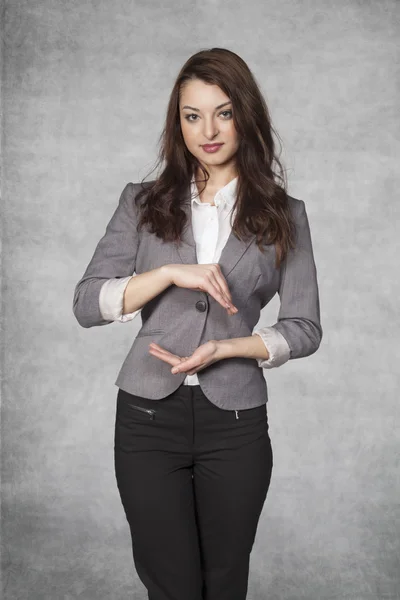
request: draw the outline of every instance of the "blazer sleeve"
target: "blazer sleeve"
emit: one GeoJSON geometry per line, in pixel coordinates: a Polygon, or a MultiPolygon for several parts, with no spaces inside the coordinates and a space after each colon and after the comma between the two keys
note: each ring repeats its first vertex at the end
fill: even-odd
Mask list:
{"type": "Polygon", "coordinates": [[[120,196],[118,204],[106,228],[105,233],[98,243],[91,259],[82,277],[76,285],[73,298],[73,312],[79,324],[86,328],[105,325],[112,323],[114,319],[105,319],[101,312],[99,302],[100,292],[103,285],[109,279],[126,277],[133,274],[135,269],[137,249],[139,243],[137,229],[137,214],[134,199],[138,184],[134,184],[130,182],[124,188],[120,196]]]}
{"type": "Polygon", "coordinates": [[[296,247],[290,250],[282,266],[280,283],[279,287],[280,307],[276,323],[272,327],[281,333],[288,343],[290,350],[290,359],[305,357],[314,353],[319,347],[323,333],[320,317],[320,307],[316,265],[314,258],[309,224],[304,201],[298,199],[295,218],[296,228],[296,247]]]}
{"type": "Polygon", "coordinates": [[[133,272],[133,275],[121,278],[111,278],[104,282],[101,288],[99,298],[99,303],[100,311],[104,319],[124,323],[133,320],[141,311],[141,309],[128,313],[123,314],[123,309],[124,293],[129,281],[137,274],[133,272]]]}

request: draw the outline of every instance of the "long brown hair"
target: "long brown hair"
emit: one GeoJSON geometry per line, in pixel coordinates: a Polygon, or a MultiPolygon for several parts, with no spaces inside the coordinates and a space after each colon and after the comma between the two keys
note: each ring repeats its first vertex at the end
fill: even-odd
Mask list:
{"type": "Polygon", "coordinates": [[[208,182],[208,174],[197,159],[189,152],[182,136],[179,113],[179,103],[182,87],[190,80],[197,79],[219,86],[232,102],[234,124],[239,137],[239,147],[235,156],[235,164],[238,175],[236,194],[236,216],[231,228],[239,239],[255,233],[257,246],[263,251],[262,244],[275,244],[277,269],[286,257],[289,247],[294,247],[294,225],[288,204],[286,176],[279,159],[275,154],[274,134],[279,137],[273,128],[267,106],[254,77],[247,65],[236,53],[223,48],[214,48],[198,52],[189,58],[180,70],[172,90],[168,105],[165,125],[159,140],[160,146],[157,164],[151,172],[161,164],[165,163],[163,170],[154,182],[141,182],[142,188],[136,196],[137,203],[146,194],[146,201],[142,203],[138,229],[144,225],[149,226],[149,231],[166,241],[178,241],[188,218],[181,206],[184,194],[188,192],[193,173],[200,169],[204,175],[204,182],[208,182]]]}

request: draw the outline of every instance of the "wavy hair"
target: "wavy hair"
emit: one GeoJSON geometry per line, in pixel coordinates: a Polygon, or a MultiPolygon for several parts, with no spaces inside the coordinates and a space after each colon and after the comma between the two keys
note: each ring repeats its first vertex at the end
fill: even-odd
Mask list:
{"type": "Polygon", "coordinates": [[[285,173],[275,151],[274,135],[279,138],[273,127],[267,106],[254,77],[244,60],[232,51],[222,48],[213,48],[197,52],[188,59],[178,74],[169,99],[165,124],[159,140],[159,150],[157,163],[150,173],[164,163],[163,169],[156,180],[149,182],[141,181],[141,189],[135,199],[138,203],[146,194],[146,201],[141,204],[138,228],[147,225],[150,231],[165,241],[179,241],[187,218],[182,206],[183,199],[190,186],[192,175],[200,169],[204,175],[204,184],[209,180],[208,173],[187,148],[181,131],[179,111],[179,100],[184,85],[195,78],[219,86],[232,102],[234,124],[239,137],[239,146],[234,158],[238,178],[235,207],[236,215],[231,229],[240,240],[255,233],[257,246],[263,252],[263,244],[275,244],[277,269],[286,257],[289,247],[294,247],[294,223],[289,208],[285,173]]]}

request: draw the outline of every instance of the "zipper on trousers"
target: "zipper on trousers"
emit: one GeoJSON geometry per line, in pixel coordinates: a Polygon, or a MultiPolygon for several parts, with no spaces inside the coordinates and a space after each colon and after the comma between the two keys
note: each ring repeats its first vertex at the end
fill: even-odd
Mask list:
{"type": "Polygon", "coordinates": [[[130,404],[129,405],[129,406],[135,409],[143,412],[147,414],[149,414],[151,419],[154,419],[155,413],[156,411],[153,409],[147,409],[136,405],[130,404]]]}
{"type": "Polygon", "coordinates": [[[239,414],[238,410],[236,410],[234,411],[236,415],[236,419],[239,419],[239,414]]]}

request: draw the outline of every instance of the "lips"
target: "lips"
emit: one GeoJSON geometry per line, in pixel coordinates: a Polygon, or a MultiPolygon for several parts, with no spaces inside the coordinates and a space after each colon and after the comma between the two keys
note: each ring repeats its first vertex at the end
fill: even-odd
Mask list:
{"type": "Polygon", "coordinates": [[[206,149],[211,149],[222,146],[224,144],[220,143],[217,143],[219,144],[206,144],[201,146],[206,149]]]}

